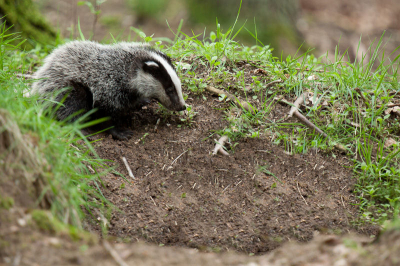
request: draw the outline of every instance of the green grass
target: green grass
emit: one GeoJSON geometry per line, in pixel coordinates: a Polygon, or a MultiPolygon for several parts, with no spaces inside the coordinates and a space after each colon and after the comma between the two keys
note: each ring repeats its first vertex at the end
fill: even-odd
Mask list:
{"type": "Polygon", "coordinates": [[[204,33],[200,36],[190,36],[178,31],[174,43],[165,51],[178,60],[177,67],[184,85],[194,94],[204,98],[204,88],[209,85],[221,88],[235,95],[243,95],[247,100],[259,100],[255,107],[259,111],[254,113],[243,110],[240,115],[231,115],[232,109],[226,111],[229,127],[215,132],[228,135],[233,142],[245,137],[256,138],[268,137],[291,153],[307,153],[311,148],[321,150],[328,156],[337,157],[334,146],[341,143],[347,150],[347,157],[354,162],[354,177],[358,179],[355,192],[360,201],[360,209],[366,221],[380,222],[392,216],[393,211],[397,208],[400,197],[399,140],[399,118],[393,114],[386,114],[387,106],[398,97],[399,86],[398,79],[398,63],[397,49],[387,56],[381,39],[371,43],[367,55],[363,56],[361,61],[351,62],[347,53],[343,54],[335,53],[333,61],[329,60],[328,55],[317,58],[308,51],[303,54],[279,58],[273,56],[269,46],[258,46],[248,47],[240,45],[234,38],[241,29],[234,31],[235,27],[223,34],[217,21],[216,32],[204,33]],[[295,99],[304,92],[312,93],[313,104],[308,105],[303,113],[309,120],[323,130],[330,137],[326,139],[310,129],[297,122],[289,123],[282,119],[275,121],[269,120],[269,114],[276,104],[274,97],[279,96],[295,99]],[[241,60],[265,71],[266,75],[260,76],[253,75],[251,83],[245,80],[244,71],[234,64],[241,60]],[[387,139],[395,139],[395,144],[386,148],[384,144],[387,139]],[[271,87],[265,86],[270,82],[279,79],[283,82],[271,87]],[[365,100],[356,92],[356,88],[360,89],[365,100]],[[198,68],[203,68],[207,75],[203,74],[198,68]],[[316,78],[308,79],[311,75],[316,78]]]}
{"type": "MultiPolygon", "coordinates": [[[[0,109],[5,110],[10,121],[15,121],[24,139],[28,139],[28,144],[32,153],[22,155],[27,157],[31,155],[37,163],[35,169],[25,169],[41,187],[41,193],[36,201],[37,205],[44,200],[48,201],[52,212],[59,220],[81,228],[81,220],[84,216],[83,208],[90,213],[93,208],[103,209],[108,205],[101,193],[101,183],[98,177],[105,171],[110,171],[105,165],[105,161],[98,158],[92,146],[79,130],[86,125],[81,123],[65,124],[49,118],[43,108],[43,104],[38,104],[35,97],[29,98],[22,96],[30,86],[29,82],[17,77],[16,73],[23,73],[32,69],[34,64],[46,55],[47,51],[39,46],[28,52],[22,51],[16,46],[12,45],[11,39],[15,39],[17,35],[8,35],[6,30],[0,33],[0,109]]],[[[23,161],[18,161],[8,167],[18,169],[24,168],[23,161]]],[[[0,125],[0,133],[11,129],[6,125],[0,125]]],[[[6,151],[0,155],[0,162],[5,162],[1,160],[12,151],[6,151]]],[[[19,144],[15,143],[11,149],[17,149],[19,144]]]]}
{"type": "MultiPolygon", "coordinates": [[[[171,40],[149,36],[137,29],[132,29],[142,41],[149,42],[175,59],[178,72],[185,90],[193,96],[207,101],[207,95],[203,90],[209,85],[222,89],[236,96],[241,96],[248,100],[257,112],[238,111],[232,102],[225,111],[229,126],[215,129],[215,133],[228,135],[232,143],[240,141],[244,138],[258,138],[269,139],[290,153],[308,153],[312,149],[318,149],[327,156],[335,157],[339,154],[334,148],[337,143],[343,145],[347,151],[346,155],[353,163],[354,177],[358,180],[355,191],[364,222],[380,222],[392,216],[398,207],[400,196],[399,171],[399,119],[395,115],[386,114],[387,106],[398,98],[398,56],[387,55],[381,39],[370,45],[368,53],[359,61],[351,62],[347,54],[335,53],[332,61],[328,55],[317,58],[309,51],[284,58],[273,56],[271,47],[257,45],[250,47],[241,45],[235,38],[244,27],[235,25],[226,32],[222,32],[217,20],[215,31],[198,35],[189,35],[180,31],[180,27],[174,31],[175,39],[171,40]],[[312,103],[302,109],[302,113],[330,137],[325,138],[298,122],[288,122],[283,115],[279,120],[271,120],[270,115],[277,103],[275,97],[281,96],[292,101],[304,92],[312,93],[312,103]],[[261,69],[265,75],[251,75],[249,80],[245,71],[236,64],[241,61],[261,69]],[[385,148],[385,142],[389,139],[396,140],[394,145],[385,148]],[[270,86],[266,85],[275,79],[283,82],[270,86]],[[356,92],[356,88],[360,89],[365,100],[356,92]]],[[[45,159],[51,168],[44,172],[47,182],[46,190],[53,194],[52,210],[61,221],[68,216],[72,223],[78,224],[82,214],[80,206],[86,207],[103,205],[101,198],[101,189],[97,173],[93,175],[89,170],[89,165],[94,169],[103,169],[103,161],[92,156],[89,143],[78,145],[80,123],[64,124],[48,119],[34,99],[22,97],[23,92],[30,84],[15,77],[13,73],[34,69],[33,65],[41,61],[48,52],[39,47],[29,52],[22,52],[1,40],[1,93],[0,106],[5,106],[24,133],[38,136],[38,156],[45,159]]],[[[194,109],[190,109],[188,116],[182,120],[182,126],[190,126],[196,114],[194,109]]],[[[220,101],[228,101],[222,96],[220,101]]]]}

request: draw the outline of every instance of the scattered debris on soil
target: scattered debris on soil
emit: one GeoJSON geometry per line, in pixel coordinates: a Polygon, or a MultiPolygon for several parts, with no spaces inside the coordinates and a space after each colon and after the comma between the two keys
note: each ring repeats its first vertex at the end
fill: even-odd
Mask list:
{"type": "MultiPolygon", "coordinates": [[[[202,250],[225,251],[234,250],[247,253],[262,254],[272,250],[288,241],[309,241],[316,232],[342,234],[356,231],[366,235],[376,235],[377,228],[370,226],[361,227],[352,225],[358,214],[357,202],[352,190],[355,182],[350,169],[352,162],[338,153],[335,158],[314,151],[307,154],[290,155],[280,147],[273,145],[269,139],[243,139],[234,144],[229,156],[211,156],[217,138],[212,131],[225,127],[227,123],[223,118],[225,114],[217,108],[221,103],[217,101],[192,98],[189,102],[201,115],[196,116],[192,127],[179,126],[179,121],[172,116],[161,120],[156,133],[151,131],[160,117],[157,113],[158,107],[155,103],[144,110],[132,121],[135,132],[134,138],[128,141],[116,141],[108,137],[96,142],[96,149],[100,157],[116,161],[115,169],[128,177],[128,172],[120,158],[126,158],[136,178],[133,182],[125,180],[116,175],[108,174],[103,180],[107,187],[101,192],[121,211],[114,211],[110,221],[109,235],[117,237],[119,242],[132,242],[140,240],[163,245],[186,246],[202,250]],[[134,142],[146,135],[142,142],[134,142]]],[[[286,113],[290,107],[279,107],[275,112],[278,116],[286,113]]]]}

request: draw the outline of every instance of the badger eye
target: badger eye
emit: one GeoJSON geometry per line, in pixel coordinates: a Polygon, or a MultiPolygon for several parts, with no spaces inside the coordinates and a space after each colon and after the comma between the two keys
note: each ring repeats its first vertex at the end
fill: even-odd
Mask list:
{"type": "Polygon", "coordinates": [[[167,87],[166,90],[167,93],[169,93],[173,92],[174,88],[172,87],[167,87]]]}

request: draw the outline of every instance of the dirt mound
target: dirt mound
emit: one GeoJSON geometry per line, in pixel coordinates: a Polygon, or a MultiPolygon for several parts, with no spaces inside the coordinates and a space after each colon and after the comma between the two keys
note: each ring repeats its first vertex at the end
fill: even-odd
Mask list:
{"type": "MultiPolygon", "coordinates": [[[[158,105],[154,103],[133,117],[132,124],[135,134],[130,141],[116,141],[105,135],[94,145],[100,157],[114,161],[117,170],[129,178],[128,182],[119,176],[111,174],[102,179],[106,185],[103,193],[120,211],[114,212],[110,220],[109,234],[122,242],[140,240],[163,245],[185,246],[202,250],[225,251],[234,250],[247,253],[263,254],[289,241],[308,241],[317,233],[346,233],[355,231],[374,236],[378,229],[372,226],[358,227],[353,225],[358,216],[357,201],[352,191],[356,180],[352,176],[352,162],[341,154],[331,155],[312,150],[306,154],[291,155],[278,146],[271,143],[271,137],[255,138],[244,138],[231,145],[230,156],[214,156],[210,154],[218,137],[212,133],[227,126],[224,110],[229,104],[219,102],[218,98],[205,94],[207,101],[186,91],[189,95],[188,102],[197,114],[191,126],[184,126],[177,115],[164,116],[160,112],[158,105]],[[121,157],[126,159],[136,179],[130,178],[121,157]],[[160,122],[156,133],[154,129],[159,118],[160,122]]],[[[289,107],[277,104],[271,114],[270,120],[278,120],[289,111],[289,107]]],[[[93,226],[92,230],[100,231],[99,227],[93,226]]],[[[243,73],[250,73],[250,68],[243,73]]]]}
{"type": "Polygon", "coordinates": [[[0,192],[0,202],[11,201],[24,206],[29,207],[33,206],[33,203],[37,197],[37,191],[34,184],[40,163],[32,149],[33,142],[29,135],[22,135],[18,126],[10,117],[7,111],[3,109],[0,109],[0,192]]]}

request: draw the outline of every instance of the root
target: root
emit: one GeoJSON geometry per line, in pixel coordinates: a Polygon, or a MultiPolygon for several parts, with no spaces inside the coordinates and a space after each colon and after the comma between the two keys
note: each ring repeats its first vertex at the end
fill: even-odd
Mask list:
{"type": "Polygon", "coordinates": [[[223,147],[226,141],[228,140],[228,136],[225,135],[221,137],[218,141],[212,153],[214,155],[216,155],[218,152],[222,154],[222,155],[229,156],[229,153],[225,151],[223,147]]]}
{"type": "Polygon", "coordinates": [[[248,111],[254,114],[256,111],[254,108],[250,107],[250,106],[247,102],[243,101],[241,101],[236,97],[233,95],[229,93],[215,88],[211,86],[207,86],[206,89],[207,90],[212,93],[219,96],[223,95],[227,95],[225,96],[232,101],[237,103],[247,111],[248,111]]]}

